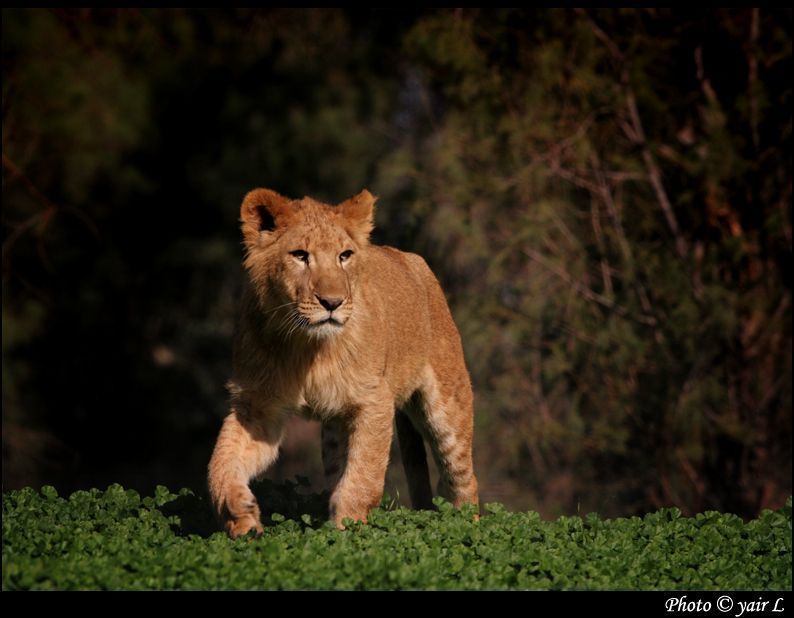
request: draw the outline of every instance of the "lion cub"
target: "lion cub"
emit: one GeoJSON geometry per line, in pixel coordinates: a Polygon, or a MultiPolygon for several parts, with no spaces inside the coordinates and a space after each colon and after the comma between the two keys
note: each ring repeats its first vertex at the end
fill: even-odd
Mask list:
{"type": "Polygon", "coordinates": [[[375,198],[366,190],[335,207],[307,198],[293,201],[265,188],[248,192],[240,208],[248,278],[235,340],[233,377],[230,382],[231,410],[223,424],[209,466],[209,489],[214,508],[232,538],[262,529],[258,505],[247,484],[276,460],[287,416],[296,413],[322,421],[322,458],[331,495],[329,516],[341,527],[342,519],[366,520],[367,513],[381,501],[395,420],[414,508],[432,508],[430,484],[423,439],[429,443],[440,473],[439,493],[456,504],[479,503],[472,459],[473,396],[460,339],[438,281],[420,256],[369,243],[375,198]]]}

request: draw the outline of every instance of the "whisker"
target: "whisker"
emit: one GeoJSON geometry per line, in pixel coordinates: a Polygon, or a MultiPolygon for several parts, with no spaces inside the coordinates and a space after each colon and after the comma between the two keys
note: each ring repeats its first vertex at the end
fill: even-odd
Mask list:
{"type": "Polygon", "coordinates": [[[283,335],[286,340],[301,327],[306,325],[309,323],[307,319],[296,311],[292,311],[285,315],[282,319],[277,329],[277,332],[283,335]]]}
{"type": "Polygon", "coordinates": [[[281,334],[285,334],[295,319],[295,312],[290,312],[283,317],[277,330],[281,334]]]}
{"type": "Polygon", "coordinates": [[[286,307],[296,305],[296,301],[292,301],[287,303],[283,304],[264,312],[264,315],[270,314],[266,323],[265,328],[267,329],[275,316],[277,315],[275,312],[286,307]]]}
{"type": "Polygon", "coordinates": [[[286,307],[292,305],[297,305],[297,301],[289,301],[289,302],[279,305],[264,312],[265,315],[273,312],[284,307],[286,307]]]}

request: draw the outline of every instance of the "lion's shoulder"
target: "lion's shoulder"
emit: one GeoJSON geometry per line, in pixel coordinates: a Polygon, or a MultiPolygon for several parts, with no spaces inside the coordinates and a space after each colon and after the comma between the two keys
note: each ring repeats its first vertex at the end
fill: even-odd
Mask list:
{"type": "Polygon", "coordinates": [[[424,286],[431,282],[437,282],[436,278],[423,257],[417,254],[400,250],[389,246],[375,245],[370,246],[375,263],[382,267],[387,265],[388,270],[397,271],[402,271],[404,275],[408,276],[424,286]]]}

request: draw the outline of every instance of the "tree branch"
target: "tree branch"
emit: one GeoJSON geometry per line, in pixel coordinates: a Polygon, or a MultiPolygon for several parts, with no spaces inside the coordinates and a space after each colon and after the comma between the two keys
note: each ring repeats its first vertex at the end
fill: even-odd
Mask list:
{"type": "Polygon", "coordinates": [[[605,31],[599,27],[591,17],[582,8],[575,11],[586,20],[597,39],[603,43],[621,70],[621,77],[630,123],[620,122],[629,140],[641,147],[643,160],[648,173],[648,177],[667,223],[675,239],[676,250],[680,258],[684,259],[688,252],[687,243],[680,231],[676,217],[663,184],[660,170],[648,145],[644,129],[639,114],[633,89],[630,83],[629,63],[617,45],[605,31]]]}
{"type": "Polygon", "coordinates": [[[677,253],[681,259],[685,259],[688,252],[687,243],[680,231],[679,225],[663,184],[660,170],[648,145],[643,126],[639,115],[633,90],[630,85],[626,85],[625,91],[628,110],[637,144],[642,147],[642,155],[648,174],[649,180],[653,188],[668,225],[675,239],[677,253]]]}
{"type": "Polygon", "coordinates": [[[25,229],[40,221],[40,231],[44,231],[54,215],[59,211],[72,214],[82,221],[96,239],[101,238],[98,229],[94,222],[80,209],[69,206],[62,206],[51,201],[4,152],[2,158],[3,167],[10,173],[13,178],[20,181],[31,196],[44,207],[44,210],[34,214],[30,219],[24,222],[18,229],[25,229]]]}
{"type": "Polygon", "coordinates": [[[753,141],[756,151],[760,149],[759,121],[760,115],[757,89],[758,75],[758,41],[760,33],[760,21],[759,8],[753,8],[751,15],[751,23],[749,40],[746,48],[746,52],[748,65],[748,89],[750,105],[750,121],[753,141]]]}
{"type": "Polygon", "coordinates": [[[610,299],[592,290],[588,286],[573,278],[569,273],[552,263],[544,256],[538,252],[532,249],[524,249],[523,253],[528,257],[542,266],[557,276],[569,285],[576,292],[588,300],[589,300],[610,309],[620,316],[648,326],[655,326],[658,322],[654,316],[642,315],[633,315],[629,310],[610,299]]]}

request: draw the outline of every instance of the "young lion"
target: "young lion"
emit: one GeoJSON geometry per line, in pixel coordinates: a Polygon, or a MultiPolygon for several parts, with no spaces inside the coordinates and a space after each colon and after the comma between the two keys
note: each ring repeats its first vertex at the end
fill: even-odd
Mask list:
{"type": "Polygon", "coordinates": [[[440,472],[439,493],[457,504],[479,503],[472,459],[473,396],[460,339],[439,284],[421,256],[369,244],[375,198],[367,190],[334,207],[309,199],[291,200],[264,188],[247,193],[241,208],[248,277],[234,349],[234,378],[230,381],[231,409],[223,424],[209,466],[209,490],[214,507],[232,538],[254,531],[262,533],[259,508],[247,483],[265,471],[276,459],[287,414],[298,413],[322,421],[322,457],[330,491],[330,517],[341,527],[342,519],[364,520],[382,496],[396,410],[396,425],[414,508],[432,508],[431,492],[423,438],[428,441],[440,472]]]}

